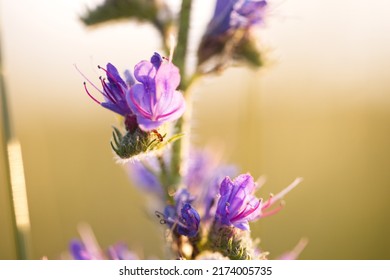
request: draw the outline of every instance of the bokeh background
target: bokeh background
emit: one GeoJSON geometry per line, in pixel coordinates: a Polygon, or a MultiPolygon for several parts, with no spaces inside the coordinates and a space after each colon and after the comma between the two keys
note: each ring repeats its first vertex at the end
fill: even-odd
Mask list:
{"type": "MultiPolygon", "coordinates": [[[[390,31],[390,2],[383,0],[365,1],[273,0],[266,26],[259,32],[267,63],[259,72],[242,68],[230,69],[219,76],[206,79],[196,86],[192,143],[198,146],[216,145],[223,148],[226,161],[237,164],[242,172],[250,171],[255,178],[266,174],[267,182],[261,192],[262,196],[278,192],[296,177],[303,176],[304,182],[286,197],[286,208],[278,214],[252,224],[252,235],[260,237],[262,248],[271,251],[271,259],[291,248],[303,237],[309,238],[309,244],[301,255],[301,259],[390,259],[390,31]]],[[[77,17],[100,1],[53,0],[1,0],[1,40],[5,79],[13,125],[22,147],[31,223],[32,258],[37,259],[45,256],[56,260],[67,248],[70,239],[78,236],[77,226],[80,221],[91,225],[102,248],[121,240],[145,258],[163,257],[162,233],[158,220],[147,216],[148,200],[132,185],[122,167],[114,162],[109,144],[112,126],[117,121],[112,113],[102,109],[87,97],[82,86],[83,79],[74,68],[75,63],[89,78],[99,77],[96,65],[110,61],[123,71],[160,49],[158,34],[150,25],[126,22],[91,29],[83,26],[77,17]]],[[[14,259],[16,255],[10,220],[5,181],[5,155],[1,153],[0,178],[0,259],[14,259]]],[[[215,2],[197,0],[193,26],[193,41],[201,33],[215,2]]]]}

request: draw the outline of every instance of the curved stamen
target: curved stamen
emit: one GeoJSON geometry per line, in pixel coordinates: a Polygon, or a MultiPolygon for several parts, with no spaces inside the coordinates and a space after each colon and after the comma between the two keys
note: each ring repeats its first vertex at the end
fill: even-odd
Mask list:
{"type": "Polygon", "coordinates": [[[81,72],[77,66],[77,65],[74,64],[75,69],[78,71],[81,76],[83,76],[86,81],[98,91],[102,94],[104,95],[104,93],[93,83],[81,72]]]}
{"type": "Polygon", "coordinates": [[[282,201],[279,206],[279,207],[276,208],[267,212],[265,212],[261,213],[261,217],[263,218],[277,213],[284,208],[285,205],[283,201],[282,201]]]}
{"type": "Polygon", "coordinates": [[[86,92],[91,99],[100,105],[101,105],[101,102],[99,101],[90,94],[87,88],[86,83],[87,82],[83,82],[84,87],[86,92]]]}
{"type": "Polygon", "coordinates": [[[274,202],[282,198],[289,192],[294,188],[301,182],[302,182],[303,178],[296,178],[292,183],[280,192],[274,196],[274,202]]]}
{"type": "Polygon", "coordinates": [[[265,209],[269,207],[273,204],[273,199],[274,195],[271,193],[270,192],[270,196],[269,198],[262,207],[262,209],[265,209]]]}
{"type": "Polygon", "coordinates": [[[130,94],[130,97],[133,103],[137,108],[143,117],[147,118],[151,118],[151,114],[145,111],[135,99],[134,96],[133,92],[131,89],[129,96],[130,94]]]}
{"type": "Polygon", "coordinates": [[[170,112],[162,115],[160,115],[157,117],[157,121],[158,121],[177,112],[179,109],[180,111],[180,106],[176,108],[170,112]]]}
{"type": "Polygon", "coordinates": [[[241,212],[231,219],[231,222],[233,222],[241,219],[248,216],[257,210],[260,205],[260,201],[258,201],[258,204],[254,206],[253,206],[248,203],[247,207],[244,208],[241,212]],[[248,207],[249,205],[250,209],[248,211],[248,207]]]}
{"type": "Polygon", "coordinates": [[[113,75],[108,71],[104,68],[98,65],[98,68],[101,69],[106,72],[107,76],[109,76],[114,82],[114,84],[118,86],[120,90],[122,95],[124,96],[125,94],[122,88],[122,87],[113,75]]]}
{"type": "Polygon", "coordinates": [[[109,99],[115,104],[117,103],[115,97],[114,97],[112,92],[106,83],[104,79],[105,78],[99,77],[100,80],[105,93],[106,93],[105,96],[109,99]]]}

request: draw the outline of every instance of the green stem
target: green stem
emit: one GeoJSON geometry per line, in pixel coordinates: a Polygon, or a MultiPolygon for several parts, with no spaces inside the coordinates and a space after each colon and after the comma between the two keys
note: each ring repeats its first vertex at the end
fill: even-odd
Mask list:
{"type": "MultiPolygon", "coordinates": [[[[186,68],[186,61],[188,41],[189,35],[190,19],[192,0],[183,0],[181,7],[177,45],[173,59],[174,64],[179,68],[181,79],[180,89],[186,98],[188,86],[185,68],[186,68]]],[[[184,141],[189,141],[189,135],[185,133],[184,137],[174,142],[172,148],[171,170],[170,185],[175,188],[181,183],[185,158],[185,152],[182,147],[185,147],[184,141]]],[[[174,134],[179,134],[183,133],[186,126],[188,113],[191,106],[189,98],[187,97],[187,113],[177,121],[174,130],[174,134]]]]}
{"type": "Polygon", "coordinates": [[[191,8],[192,4],[192,0],[182,0],[181,10],[179,24],[178,36],[177,41],[177,46],[174,53],[173,60],[174,64],[179,68],[181,77],[181,83],[179,87],[185,93],[186,87],[186,58],[188,43],[189,34],[190,20],[191,8]]]}

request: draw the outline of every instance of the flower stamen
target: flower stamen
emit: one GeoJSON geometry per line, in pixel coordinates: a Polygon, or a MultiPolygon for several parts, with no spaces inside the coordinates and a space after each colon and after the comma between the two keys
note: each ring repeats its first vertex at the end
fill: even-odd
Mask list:
{"type": "Polygon", "coordinates": [[[122,87],[115,77],[108,71],[104,68],[99,65],[98,64],[98,68],[104,71],[105,73],[106,71],[107,77],[108,77],[112,79],[115,85],[117,85],[120,90],[122,95],[124,96],[125,94],[122,88],[122,87]]]}
{"type": "Polygon", "coordinates": [[[117,104],[117,102],[114,97],[114,95],[111,90],[108,86],[107,83],[106,83],[104,78],[100,76],[99,79],[100,80],[105,93],[104,96],[111,100],[114,104],[117,104]]]}
{"type": "Polygon", "coordinates": [[[267,212],[262,212],[261,215],[262,218],[273,215],[277,213],[283,209],[285,205],[285,202],[283,201],[281,201],[279,206],[276,208],[267,212]]]}
{"type": "Polygon", "coordinates": [[[94,101],[100,105],[101,105],[101,102],[99,101],[91,95],[87,88],[86,83],[87,82],[83,82],[84,88],[89,97],[94,101]]]}

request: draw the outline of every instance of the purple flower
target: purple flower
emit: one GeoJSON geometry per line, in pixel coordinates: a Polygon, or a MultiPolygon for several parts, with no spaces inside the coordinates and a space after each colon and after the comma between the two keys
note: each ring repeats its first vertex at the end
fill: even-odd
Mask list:
{"type": "Polygon", "coordinates": [[[233,10],[234,3],[238,1],[236,0],[217,0],[214,12],[214,14],[208,26],[206,33],[206,35],[214,35],[214,36],[225,33],[230,27],[230,17],[233,10]]]}
{"type": "Polygon", "coordinates": [[[222,225],[233,226],[245,230],[249,230],[249,226],[248,222],[255,220],[261,217],[265,217],[276,213],[282,209],[284,205],[281,205],[273,210],[265,211],[286,194],[301,182],[302,179],[298,178],[286,188],[276,195],[270,197],[267,201],[263,203],[262,199],[257,199],[254,195],[257,185],[250,174],[241,174],[232,181],[228,176],[223,180],[220,187],[220,194],[221,196],[218,202],[216,214],[217,219],[222,225]]]}
{"type": "Polygon", "coordinates": [[[126,96],[130,90],[131,87],[134,83],[134,79],[129,71],[125,71],[126,82],[122,79],[116,67],[110,63],[108,63],[106,69],[98,66],[98,68],[106,72],[106,78],[99,77],[101,83],[102,89],[100,89],[94,84],[76,67],[79,72],[89,83],[93,87],[104,97],[104,101],[100,101],[93,96],[89,91],[85,82],[84,81],[84,86],[85,90],[90,98],[103,107],[125,117],[125,126],[128,131],[133,132],[138,126],[135,115],[133,113],[126,100],[126,96]]]}
{"type": "Polygon", "coordinates": [[[189,237],[195,237],[198,232],[200,220],[200,217],[197,211],[188,203],[185,203],[181,210],[181,214],[178,225],[178,233],[189,237]]]}
{"type": "Polygon", "coordinates": [[[108,259],[113,260],[137,260],[138,258],[138,256],[134,253],[128,249],[127,245],[123,243],[117,243],[117,244],[109,246],[107,250],[107,255],[108,259]]]}
{"type": "Polygon", "coordinates": [[[170,61],[165,63],[159,54],[155,53],[152,57],[150,61],[142,61],[137,64],[134,69],[134,73],[136,81],[129,71],[125,71],[126,81],[122,79],[115,66],[110,63],[107,64],[107,70],[99,66],[99,68],[106,72],[107,79],[100,77],[102,88],[101,90],[95,85],[82,73],[76,68],[85,79],[99,92],[103,95],[105,101],[100,101],[90,93],[84,82],[85,89],[90,98],[100,105],[108,109],[125,117],[125,124],[128,131],[133,132],[138,126],[146,132],[154,130],[166,122],[175,120],[183,115],[185,108],[185,101],[181,93],[176,90],[180,82],[180,76],[178,68],[170,61]]]}
{"type": "Polygon", "coordinates": [[[70,242],[69,247],[70,252],[74,260],[90,260],[95,259],[90,252],[89,253],[86,247],[80,240],[76,239],[75,239],[70,242]]]}
{"type": "Polygon", "coordinates": [[[97,242],[92,230],[88,225],[84,224],[79,226],[79,232],[82,240],[76,239],[72,240],[69,245],[69,249],[71,257],[75,260],[104,260],[108,259],[115,260],[133,260],[138,258],[134,253],[129,250],[126,245],[122,243],[118,243],[109,247],[108,248],[105,254],[97,242]]]}
{"type": "Polygon", "coordinates": [[[165,220],[167,224],[170,228],[174,227],[174,230],[177,230],[177,233],[183,235],[190,237],[195,237],[198,232],[199,228],[200,221],[200,217],[197,211],[192,207],[190,203],[185,203],[180,209],[180,213],[176,207],[169,205],[165,207],[164,212],[165,220]]]}
{"type": "Polygon", "coordinates": [[[237,227],[244,230],[249,230],[249,226],[248,222],[253,220],[259,217],[261,213],[261,202],[254,195],[256,185],[252,177],[248,174],[244,174],[237,177],[232,181],[228,176],[221,182],[220,193],[221,196],[218,202],[216,214],[221,223],[225,225],[237,227]]]}
{"type": "Polygon", "coordinates": [[[155,53],[152,57],[150,62],[145,60],[140,62],[135,66],[134,72],[135,78],[139,82],[132,86],[129,92],[126,96],[127,103],[136,116],[141,129],[145,131],[150,131],[157,128],[167,121],[173,121],[179,118],[184,113],[185,107],[185,102],[181,93],[176,90],[180,82],[180,76],[178,68],[172,64],[172,62],[163,63],[162,59],[159,54],[155,53]]]}
{"type": "Polygon", "coordinates": [[[98,91],[102,94],[104,98],[103,102],[97,100],[88,90],[84,82],[85,89],[90,98],[102,106],[110,110],[123,116],[132,115],[132,111],[127,103],[126,99],[126,95],[134,81],[129,72],[126,72],[127,76],[127,81],[125,82],[120,76],[115,66],[110,63],[107,64],[107,70],[99,66],[97,67],[106,72],[107,79],[100,77],[102,87],[102,91],[88,79],[79,71],[84,78],[98,91]]]}
{"type": "Polygon", "coordinates": [[[122,243],[119,243],[108,247],[106,255],[105,253],[104,255],[100,248],[97,248],[100,250],[95,251],[93,246],[88,247],[81,241],[77,239],[73,239],[70,243],[69,247],[71,256],[75,260],[107,260],[105,259],[114,260],[134,260],[138,258],[133,252],[129,251],[126,245],[122,243]]]}
{"type": "Polygon", "coordinates": [[[177,233],[183,235],[190,237],[195,237],[198,232],[199,228],[200,221],[200,217],[198,213],[191,205],[192,201],[194,199],[186,189],[181,189],[176,193],[175,198],[176,206],[169,205],[165,207],[164,212],[165,220],[169,227],[174,227],[174,230],[177,230],[177,233]]]}
{"type": "Polygon", "coordinates": [[[237,168],[232,165],[221,164],[221,160],[210,151],[206,150],[192,150],[189,157],[188,170],[184,179],[185,184],[192,195],[196,198],[194,204],[200,212],[202,219],[202,223],[211,220],[215,213],[216,201],[219,190],[219,187],[223,179],[227,176],[233,176],[237,174],[237,168]]]}
{"type": "Polygon", "coordinates": [[[206,35],[215,36],[221,35],[231,30],[234,31],[240,28],[244,28],[246,29],[251,27],[262,22],[264,17],[265,9],[267,5],[267,1],[263,0],[217,0],[217,1],[213,17],[208,26],[206,33],[206,35]]]}
{"type": "Polygon", "coordinates": [[[235,2],[230,18],[230,26],[235,29],[242,28],[249,28],[256,25],[263,23],[264,18],[267,5],[267,1],[263,0],[240,0],[235,2]]]}
{"type": "MultiPolygon", "coordinates": [[[[220,184],[226,176],[233,176],[237,174],[237,168],[231,165],[221,164],[221,160],[208,150],[193,149],[190,153],[187,169],[184,175],[183,182],[186,187],[186,191],[176,192],[175,201],[189,201],[197,210],[200,215],[203,222],[212,222],[215,212],[216,202],[220,184]]],[[[160,181],[159,176],[161,172],[161,168],[156,157],[149,157],[141,161],[130,162],[126,166],[126,170],[135,185],[142,190],[152,193],[158,197],[163,199],[163,186],[160,181]]],[[[163,158],[166,168],[170,166],[169,157],[170,159],[169,149],[163,158]]]]}

